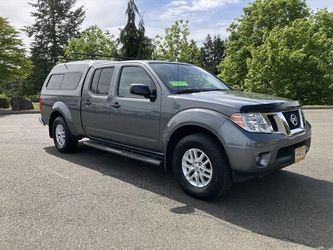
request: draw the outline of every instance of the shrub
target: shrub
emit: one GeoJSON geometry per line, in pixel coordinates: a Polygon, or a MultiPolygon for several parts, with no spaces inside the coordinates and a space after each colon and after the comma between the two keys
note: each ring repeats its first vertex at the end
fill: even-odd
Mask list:
{"type": "Polygon", "coordinates": [[[5,95],[4,94],[0,94],[0,108],[9,108],[10,106],[9,102],[9,98],[5,95]]]}
{"type": "Polygon", "coordinates": [[[26,97],[31,100],[33,102],[39,102],[39,95],[30,95],[26,97]]]}
{"type": "Polygon", "coordinates": [[[20,96],[16,96],[12,98],[11,97],[10,104],[13,110],[27,110],[34,109],[31,101],[28,99],[24,97],[20,96]]]}

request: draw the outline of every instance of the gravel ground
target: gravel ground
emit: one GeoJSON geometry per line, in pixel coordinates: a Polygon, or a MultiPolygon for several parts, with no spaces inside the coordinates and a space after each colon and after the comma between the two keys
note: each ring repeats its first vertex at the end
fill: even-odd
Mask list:
{"type": "Polygon", "coordinates": [[[313,127],[313,144],[306,160],[259,180],[252,180],[235,186],[228,195],[213,202],[205,202],[194,199],[184,194],[172,177],[155,167],[86,147],[81,145],[78,152],[68,155],[58,153],[48,135],[47,128],[38,123],[38,114],[0,115],[0,249],[62,249],[66,248],[137,249],[151,248],[170,249],[295,249],[317,248],[325,249],[333,246],[333,110],[307,110],[306,115],[313,127]]]}

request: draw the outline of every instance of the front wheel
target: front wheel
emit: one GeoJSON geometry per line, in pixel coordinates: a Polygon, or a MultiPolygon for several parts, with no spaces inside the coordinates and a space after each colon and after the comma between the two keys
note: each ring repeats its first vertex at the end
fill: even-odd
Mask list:
{"type": "Polygon", "coordinates": [[[230,169],[228,161],[220,143],[210,136],[203,133],[198,133],[187,136],[180,140],[174,151],[173,158],[173,167],[174,173],[180,185],[185,192],[194,197],[206,200],[213,199],[227,192],[230,188],[232,184],[230,169]]]}
{"type": "Polygon", "coordinates": [[[53,123],[53,127],[52,127],[54,143],[58,151],[62,152],[63,153],[69,153],[75,151],[77,147],[78,141],[70,132],[67,125],[65,121],[62,117],[57,117],[54,121],[53,123]]]}

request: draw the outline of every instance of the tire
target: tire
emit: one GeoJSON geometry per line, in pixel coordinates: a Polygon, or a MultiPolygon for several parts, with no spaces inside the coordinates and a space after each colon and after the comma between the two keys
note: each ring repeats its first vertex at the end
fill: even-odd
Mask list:
{"type": "Polygon", "coordinates": [[[180,140],[176,146],[173,155],[173,172],[181,187],[186,193],[196,198],[204,200],[211,200],[228,192],[228,191],[232,185],[231,171],[227,157],[220,143],[214,138],[204,133],[198,133],[196,134],[188,135],[180,140]]]}
{"type": "Polygon", "coordinates": [[[54,121],[52,127],[52,132],[54,143],[58,151],[62,153],[70,153],[75,151],[77,147],[78,143],[78,140],[71,134],[65,121],[62,117],[58,116],[54,121]]]}

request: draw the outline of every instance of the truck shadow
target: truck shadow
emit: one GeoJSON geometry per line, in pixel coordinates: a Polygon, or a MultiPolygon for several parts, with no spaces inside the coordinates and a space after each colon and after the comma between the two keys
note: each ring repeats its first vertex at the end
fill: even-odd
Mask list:
{"type": "Polygon", "coordinates": [[[80,145],[78,152],[71,155],[61,154],[53,147],[46,147],[45,151],[49,154],[120,180],[184,204],[178,207],[171,208],[169,212],[180,214],[190,214],[199,209],[216,218],[260,234],[316,248],[320,247],[329,248],[333,246],[333,183],[316,179],[287,171],[282,171],[259,180],[253,180],[237,185],[225,196],[211,202],[206,202],[194,199],[184,194],[172,176],[164,173],[161,169],[139,162],[80,145]]]}

